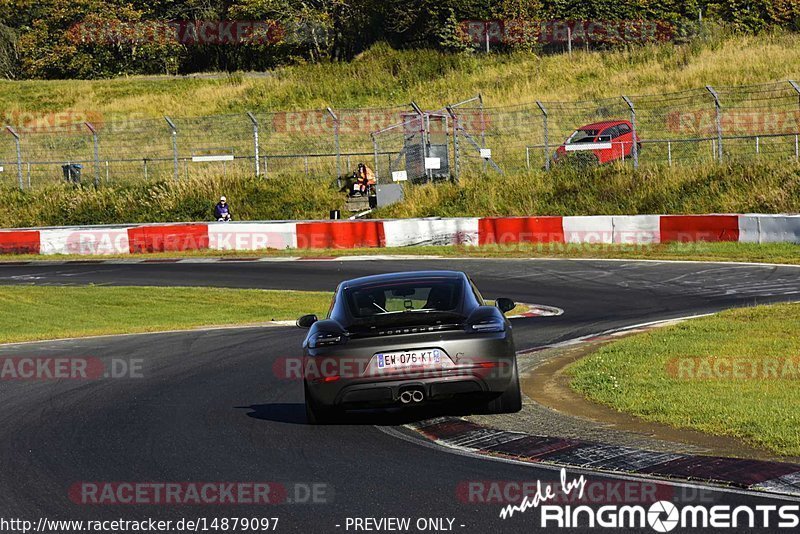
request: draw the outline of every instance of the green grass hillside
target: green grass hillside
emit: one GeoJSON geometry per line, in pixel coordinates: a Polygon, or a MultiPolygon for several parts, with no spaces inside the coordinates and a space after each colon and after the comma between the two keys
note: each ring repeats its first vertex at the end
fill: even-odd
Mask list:
{"type": "MultiPolygon", "coordinates": [[[[134,117],[184,116],[297,108],[384,106],[415,101],[431,107],[481,92],[489,105],[508,105],[535,100],[561,101],[676,91],[711,84],[719,87],[800,78],[800,41],[795,34],[779,32],[748,36],[718,36],[702,38],[685,45],[666,44],[638,47],[629,50],[540,56],[522,52],[504,55],[447,54],[421,50],[397,51],[380,44],[350,62],[292,66],[256,75],[237,74],[188,78],[148,77],[90,81],[0,81],[0,106],[7,121],[18,112],[90,111],[134,117]]],[[[63,184],[59,162],[92,158],[89,135],[35,136],[22,144],[23,155],[33,161],[51,159],[56,163],[33,165],[33,189],[17,190],[15,173],[4,172],[0,201],[7,209],[5,226],[29,226],[203,220],[209,217],[215,197],[229,195],[238,220],[326,218],[329,210],[342,207],[345,198],[335,188],[334,158],[314,162],[308,177],[301,178],[303,159],[270,159],[269,180],[252,177],[252,162],[243,159],[223,173],[218,165],[202,169],[182,163],[179,180],[172,181],[171,145],[165,121],[159,120],[133,137],[100,134],[100,189],[63,184]],[[102,158],[132,158],[121,171],[113,161],[108,184],[102,158]],[[144,183],[143,159],[154,155],[164,158],[159,162],[150,161],[149,182],[144,183]]],[[[747,144],[748,159],[739,159],[732,143],[725,144],[732,153],[722,165],[698,158],[689,166],[668,167],[654,145],[644,147],[644,166],[636,172],[629,163],[585,169],[559,168],[549,173],[541,172],[538,152],[529,171],[524,168],[524,144],[535,142],[537,124],[522,124],[526,136],[510,129],[506,136],[489,140],[499,162],[509,170],[505,175],[483,174],[479,166],[466,167],[458,184],[408,187],[405,202],[374,213],[381,217],[747,212],[800,212],[800,166],[789,160],[790,142],[780,139],[785,153],[775,157],[767,152],[768,140],[762,140],[762,153],[756,158],[747,144]]],[[[201,121],[180,121],[178,143],[185,159],[193,149],[239,143],[238,154],[252,147],[252,133],[242,113],[240,129],[218,133],[201,121]]],[[[332,151],[330,135],[270,134],[266,130],[261,141],[269,154],[332,151]]],[[[373,148],[367,131],[347,136],[346,145],[373,148]]],[[[9,170],[15,157],[10,135],[2,146],[9,170]]],[[[89,183],[95,175],[92,161],[84,172],[89,183]]],[[[582,119],[561,121],[570,128],[582,119]]],[[[562,134],[550,131],[559,143],[562,134]]],[[[648,137],[643,118],[642,135],[648,137]]]]}
{"type": "MultiPolygon", "coordinates": [[[[771,213],[800,211],[800,165],[765,161],[694,167],[674,167],[656,166],[634,171],[631,166],[615,165],[582,170],[559,168],[548,173],[538,170],[520,174],[478,175],[464,179],[458,184],[406,185],[406,199],[401,203],[377,210],[372,216],[388,218],[443,216],[549,215],[623,214],[741,213],[752,212],[771,213]]],[[[71,224],[189,221],[209,220],[218,195],[227,194],[237,220],[319,219],[328,217],[329,210],[343,208],[344,196],[323,179],[264,180],[250,176],[226,177],[207,176],[200,179],[112,184],[96,189],[91,186],[76,187],[60,184],[21,191],[10,186],[0,188],[0,203],[6,207],[6,226],[43,226],[71,224]]]]}
{"type": "Polygon", "coordinates": [[[435,106],[482,92],[490,105],[506,105],[536,100],[555,101],[617,96],[623,91],[629,94],[659,93],[715,85],[732,85],[800,78],[800,41],[795,34],[778,32],[747,36],[701,38],[687,45],[661,44],[610,52],[575,52],[571,58],[565,55],[540,56],[522,51],[508,55],[452,54],[421,50],[395,51],[384,45],[377,45],[349,63],[325,63],[294,66],[256,75],[235,74],[206,77],[132,77],[91,81],[0,81],[0,109],[7,113],[22,112],[90,111],[136,117],[189,116],[238,112],[318,108],[326,106],[347,107],[404,104],[413,99],[423,105],[435,106]]]}

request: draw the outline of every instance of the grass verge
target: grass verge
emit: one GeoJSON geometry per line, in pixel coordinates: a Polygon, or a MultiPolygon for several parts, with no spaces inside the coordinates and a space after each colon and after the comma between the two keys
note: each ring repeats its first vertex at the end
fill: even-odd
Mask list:
{"type": "Polygon", "coordinates": [[[293,320],[305,313],[324,314],[332,295],[322,292],[253,290],[206,288],[120,287],[7,286],[0,288],[0,304],[7,312],[0,315],[0,343],[98,335],[169,330],[208,326],[261,323],[273,320],[293,320]]]}
{"type": "MultiPolygon", "coordinates": [[[[39,286],[0,286],[0,305],[13,312],[0,315],[0,343],[5,343],[113,334],[164,331],[199,327],[255,324],[279,320],[293,320],[304,314],[313,313],[324,318],[332,295],[326,292],[177,287],[39,286]]],[[[525,305],[519,305],[507,315],[523,313],[529,310],[525,305]]]]}
{"type": "Polygon", "coordinates": [[[713,261],[788,264],[800,264],[800,245],[785,243],[771,243],[763,244],[730,242],[716,243],[697,242],[693,243],[672,243],[652,245],[535,244],[468,246],[421,246],[394,248],[312,249],[263,250],[234,252],[230,251],[197,250],[193,251],[95,256],[61,255],[46,256],[36,255],[0,255],[0,262],[41,261],[66,261],[71,260],[88,261],[117,259],[136,260],[148,260],[206,258],[234,259],[287,257],[323,258],[357,256],[401,255],[406,256],[433,256],[449,258],[504,258],[601,259],[687,261],[713,261]]]}
{"type": "Polygon", "coordinates": [[[730,436],[783,455],[800,456],[800,349],[800,304],[782,304],[734,310],[629,337],[603,347],[590,356],[574,364],[568,369],[572,388],[594,401],[647,420],[682,428],[689,428],[716,435],[730,436]]]}

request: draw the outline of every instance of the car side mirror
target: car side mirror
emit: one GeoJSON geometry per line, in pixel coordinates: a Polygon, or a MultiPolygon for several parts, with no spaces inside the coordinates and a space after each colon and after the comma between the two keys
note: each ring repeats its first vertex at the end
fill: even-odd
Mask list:
{"type": "Polygon", "coordinates": [[[309,328],[318,321],[318,317],[313,314],[309,314],[301,317],[296,321],[296,325],[301,328],[309,328]]]}
{"type": "Polygon", "coordinates": [[[512,310],[516,307],[516,303],[512,300],[508,298],[502,298],[502,297],[495,300],[495,306],[501,310],[501,312],[506,313],[512,310]]]}

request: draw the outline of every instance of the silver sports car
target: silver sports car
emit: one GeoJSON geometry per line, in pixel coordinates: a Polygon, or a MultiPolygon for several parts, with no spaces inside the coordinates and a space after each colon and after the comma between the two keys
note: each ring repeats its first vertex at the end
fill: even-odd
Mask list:
{"type": "Polygon", "coordinates": [[[382,407],[408,407],[436,401],[457,399],[483,413],[511,413],[521,410],[521,398],[511,325],[504,314],[515,307],[514,301],[499,297],[493,306],[487,305],[475,285],[465,273],[452,271],[419,271],[370,276],[342,282],[336,290],[327,317],[321,320],[314,315],[305,315],[296,322],[298,326],[310,329],[305,340],[303,364],[306,412],[310,423],[332,422],[343,410],[382,407]]]}

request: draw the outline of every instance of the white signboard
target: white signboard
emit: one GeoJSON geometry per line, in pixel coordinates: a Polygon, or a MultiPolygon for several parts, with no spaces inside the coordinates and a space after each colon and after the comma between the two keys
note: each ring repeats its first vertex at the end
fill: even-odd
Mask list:
{"type": "Polygon", "coordinates": [[[437,170],[441,168],[441,162],[440,158],[425,158],[425,169],[430,169],[437,170]]]}
{"type": "Polygon", "coordinates": [[[581,143],[569,144],[565,145],[566,152],[579,151],[597,150],[612,149],[612,144],[610,141],[605,143],[581,143]]]}
{"type": "Polygon", "coordinates": [[[491,159],[492,155],[492,153],[491,149],[480,149],[480,157],[484,159],[491,159]]]}
{"type": "Polygon", "coordinates": [[[392,177],[393,181],[397,182],[398,181],[407,181],[408,177],[407,178],[407,173],[404,169],[403,171],[396,171],[392,172],[392,177]]]}
{"type": "Polygon", "coordinates": [[[230,155],[212,155],[192,156],[192,162],[206,162],[229,161],[233,161],[235,156],[228,154],[230,155]]]}
{"type": "Polygon", "coordinates": [[[0,172],[4,172],[4,167],[2,166],[0,166],[0,172]]]}

